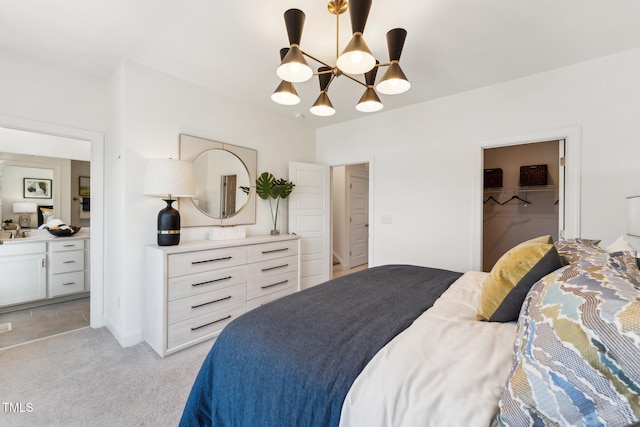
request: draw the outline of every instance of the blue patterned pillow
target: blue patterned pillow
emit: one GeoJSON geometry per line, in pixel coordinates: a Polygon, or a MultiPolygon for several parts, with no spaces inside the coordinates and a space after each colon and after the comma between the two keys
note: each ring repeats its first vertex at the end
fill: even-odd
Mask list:
{"type": "Polygon", "coordinates": [[[579,261],[547,276],[534,285],[525,301],[518,325],[518,332],[514,348],[514,365],[499,403],[499,412],[493,424],[504,426],[626,426],[640,420],[640,273],[635,263],[630,263],[625,254],[613,256],[605,253],[593,253],[579,261]]]}

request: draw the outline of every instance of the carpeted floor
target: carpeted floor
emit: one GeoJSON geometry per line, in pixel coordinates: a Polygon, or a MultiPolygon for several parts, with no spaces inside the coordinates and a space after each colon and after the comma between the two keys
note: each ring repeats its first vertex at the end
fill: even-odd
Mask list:
{"type": "Polygon", "coordinates": [[[212,341],[205,342],[162,359],[158,356],[144,343],[128,348],[122,348],[106,328],[94,329],[86,328],[20,346],[0,351],[0,425],[37,427],[48,426],[177,426],[185,401],[201,364],[212,345],[212,341]]]}

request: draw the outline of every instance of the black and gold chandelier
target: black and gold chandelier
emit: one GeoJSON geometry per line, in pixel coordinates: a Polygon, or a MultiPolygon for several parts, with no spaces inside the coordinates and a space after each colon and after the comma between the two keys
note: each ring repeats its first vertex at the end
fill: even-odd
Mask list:
{"type": "Polygon", "coordinates": [[[284,16],[290,47],[280,49],[281,63],[277,70],[277,75],[283,80],[271,97],[274,102],[284,105],[295,105],[301,102],[293,84],[308,81],[314,74],[318,76],[320,85],[320,94],[310,110],[312,114],[320,116],[332,116],[335,112],[328,95],[329,88],[334,79],[343,76],[365,87],[365,91],[355,109],[364,112],[374,112],[382,109],[383,105],[376,92],[387,95],[403,94],[410,88],[410,84],[399,65],[399,61],[407,34],[406,30],[399,28],[390,30],[386,35],[390,62],[382,64],[374,58],[363,37],[363,33],[373,0],[331,0],[328,5],[328,11],[336,16],[336,58],[335,65],[331,65],[303,51],[300,47],[302,32],[305,20],[305,13],[298,9],[290,9],[285,12],[284,16]],[[349,9],[353,37],[341,53],[339,49],[339,16],[349,9]],[[305,56],[321,64],[315,74],[306,61],[305,56]],[[375,84],[378,67],[388,67],[380,81],[375,84]],[[364,83],[354,76],[364,75],[364,83]]]}

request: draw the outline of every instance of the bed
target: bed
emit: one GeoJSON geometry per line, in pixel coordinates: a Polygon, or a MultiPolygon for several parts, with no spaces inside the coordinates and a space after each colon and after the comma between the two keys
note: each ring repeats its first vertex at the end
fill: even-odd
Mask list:
{"type": "Polygon", "coordinates": [[[546,236],[519,245],[499,260],[491,273],[473,272],[462,273],[408,265],[380,266],[333,280],[254,309],[229,324],[215,342],[196,379],[182,415],[180,426],[458,426],[591,425],[628,426],[640,420],[640,278],[634,249],[621,243],[603,250],[593,241],[577,239],[553,244],[546,236]],[[504,279],[512,280],[505,288],[504,279]]]}

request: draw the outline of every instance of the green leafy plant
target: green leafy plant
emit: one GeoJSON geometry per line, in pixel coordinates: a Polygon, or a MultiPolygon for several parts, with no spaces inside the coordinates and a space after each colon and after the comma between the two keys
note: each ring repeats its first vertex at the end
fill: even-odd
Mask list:
{"type": "Polygon", "coordinates": [[[277,220],[280,200],[289,197],[295,187],[295,184],[282,178],[276,179],[270,172],[264,172],[256,179],[256,193],[260,198],[268,200],[269,202],[273,223],[273,227],[272,234],[277,234],[277,220]],[[276,200],[275,213],[272,204],[272,200],[276,200]]]}
{"type": "Polygon", "coordinates": [[[2,222],[6,225],[4,226],[9,226],[13,223],[13,219],[9,218],[10,219],[6,219],[2,222]]]}

